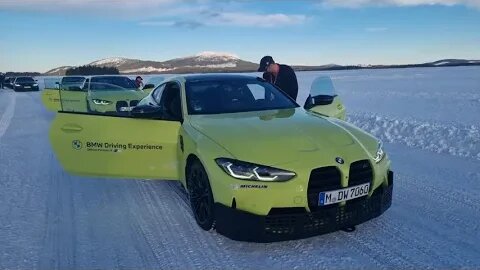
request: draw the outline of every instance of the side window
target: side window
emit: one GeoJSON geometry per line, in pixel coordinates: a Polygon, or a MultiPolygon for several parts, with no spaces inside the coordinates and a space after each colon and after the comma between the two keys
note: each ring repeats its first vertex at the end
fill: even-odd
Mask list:
{"type": "Polygon", "coordinates": [[[255,99],[255,100],[264,99],[265,99],[265,88],[262,86],[258,84],[247,84],[247,86],[250,90],[255,99]]]}
{"type": "Polygon", "coordinates": [[[162,92],[159,105],[162,107],[165,114],[165,118],[172,120],[181,120],[182,118],[181,104],[180,85],[175,82],[168,82],[165,86],[162,92]]]}
{"type": "Polygon", "coordinates": [[[90,80],[91,79],[87,78],[84,83],[83,87],[82,88],[83,90],[88,91],[89,89],[90,80]]]}
{"type": "Polygon", "coordinates": [[[158,86],[154,91],[152,95],[152,96],[154,100],[157,104],[160,104],[161,97],[163,94],[166,84],[161,84],[163,85],[158,86]]]}

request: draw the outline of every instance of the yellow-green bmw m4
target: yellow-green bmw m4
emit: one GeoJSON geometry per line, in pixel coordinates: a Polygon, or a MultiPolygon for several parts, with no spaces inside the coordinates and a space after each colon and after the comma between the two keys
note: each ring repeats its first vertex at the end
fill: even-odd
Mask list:
{"type": "Polygon", "coordinates": [[[353,227],[380,215],[391,206],[393,178],[389,160],[379,140],[345,121],[319,113],[318,106],[328,106],[326,99],[311,95],[308,110],[300,106],[279,89],[260,78],[238,75],[193,75],[169,78],[157,87],[134,108],[130,115],[114,116],[62,111],[58,112],[50,130],[50,138],[55,152],[65,170],[73,174],[111,178],[179,180],[187,191],[196,222],[205,230],[213,229],[234,240],[261,242],[280,241],[307,237],[353,227]]]}

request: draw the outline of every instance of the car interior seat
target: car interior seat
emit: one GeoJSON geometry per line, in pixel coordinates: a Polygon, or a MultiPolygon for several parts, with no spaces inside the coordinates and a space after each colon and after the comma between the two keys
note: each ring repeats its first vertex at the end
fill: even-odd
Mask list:
{"type": "Polygon", "coordinates": [[[174,119],[181,119],[181,107],[180,90],[178,86],[176,85],[168,85],[164,92],[163,96],[161,100],[161,107],[163,107],[168,117],[170,117],[174,119]]]}

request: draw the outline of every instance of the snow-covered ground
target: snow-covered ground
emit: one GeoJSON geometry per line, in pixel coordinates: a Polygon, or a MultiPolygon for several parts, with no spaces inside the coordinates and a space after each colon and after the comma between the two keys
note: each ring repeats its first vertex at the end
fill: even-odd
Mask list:
{"type": "Polygon", "coordinates": [[[38,93],[14,93],[10,90],[0,90],[0,269],[59,269],[176,268],[223,269],[227,268],[318,269],[346,268],[367,269],[429,268],[433,269],[480,268],[480,67],[459,67],[455,68],[433,68],[320,72],[298,72],[300,86],[299,103],[303,103],[312,80],[320,74],[331,76],[348,109],[348,120],[384,139],[395,171],[394,201],[392,207],[381,217],[361,225],[352,233],[338,232],[302,240],[265,244],[244,243],[232,241],[214,232],[204,232],[196,225],[183,192],[173,182],[120,180],[106,180],[71,176],[63,171],[50,148],[48,140],[48,127],[54,115],[43,108],[38,93]]]}

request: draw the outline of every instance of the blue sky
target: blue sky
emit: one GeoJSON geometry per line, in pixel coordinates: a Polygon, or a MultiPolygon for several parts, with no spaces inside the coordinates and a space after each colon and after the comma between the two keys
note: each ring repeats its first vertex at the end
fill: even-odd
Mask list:
{"type": "Polygon", "coordinates": [[[0,71],[45,71],[62,65],[79,65],[109,57],[123,57],[159,61],[196,54],[202,51],[216,51],[233,53],[246,60],[257,62],[264,55],[272,55],[279,62],[290,64],[320,65],[333,63],[340,64],[397,64],[426,62],[446,58],[480,59],[480,0],[372,0],[266,1],[232,0],[224,1],[202,0],[139,0],[135,1],[123,0],[0,0],[0,23],[2,30],[0,37],[0,71]]]}

